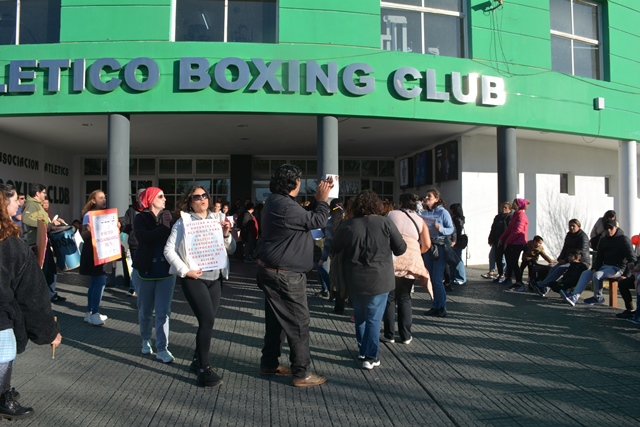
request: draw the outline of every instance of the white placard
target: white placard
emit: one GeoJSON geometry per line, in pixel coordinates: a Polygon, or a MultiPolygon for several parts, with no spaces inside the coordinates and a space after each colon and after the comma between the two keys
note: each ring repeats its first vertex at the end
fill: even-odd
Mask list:
{"type": "Polygon", "coordinates": [[[339,197],[339,175],[337,175],[327,174],[325,179],[333,178],[333,186],[329,193],[329,199],[334,199],[339,197]]]}
{"type": "Polygon", "coordinates": [[[98,265],[121,258],[120,232],[118,228],[119,219],[118,218],[117,209],[111,207],[111,209],[92,211],[89,212],[89,219],[91,228],[91,232],[94,249],[94,264],[98,265]]]}
{"type": "Polygon", "coordinates": [[[214,219],[192,220],[190,214],[182,212],[181,215],[183,221],[185,245],[188,263],[191,269],[196,270],[209,271],[226,268],[228,259],[226,251],[221,223],[214,219]]]}

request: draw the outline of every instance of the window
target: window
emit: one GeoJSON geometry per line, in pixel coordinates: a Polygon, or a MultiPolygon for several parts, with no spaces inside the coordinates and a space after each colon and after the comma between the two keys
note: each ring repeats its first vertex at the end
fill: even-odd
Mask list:
{"type": "Polygon", "coordinates": [[[601,50],[600,27],[600,11],[597,3],[580,0],[550,0],[551,32],[552,62],[552,69],[557,72],[596,79],[601,79],[601,50]]]}
{"type": "Polygon", "coordinates": [[[276,42],[276,0],[176,0],[175,41],[199,41],[272,43],[276,42]]]}
{"type": "Polygon", "coordinates": [[[381,1],[381,49],[388,50],[410,52],[455,57],[464,57],[465,53],[464,44],[464,21],[463,4],[462,0],[395,0],[391,2],[381,1]]]}
{"type": "Polygon", "coordinates": [[[11,0],[9,1],[0,1],[0,45],[35,44],[60,43],[60,18],[61,0],[11,0]],[[15,25],[19,21],[19,28],[15,25]]]}

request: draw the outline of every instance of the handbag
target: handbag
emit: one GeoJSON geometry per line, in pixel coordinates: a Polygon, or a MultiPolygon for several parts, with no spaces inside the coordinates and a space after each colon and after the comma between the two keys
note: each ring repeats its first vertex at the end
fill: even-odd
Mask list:
{"type": "Polygon", "coordinates": [[[461,250],[464,250],[468,245],[468,236],[465,234],[461,234],[458,239],[456,243],[456,247],[461,250]]]}

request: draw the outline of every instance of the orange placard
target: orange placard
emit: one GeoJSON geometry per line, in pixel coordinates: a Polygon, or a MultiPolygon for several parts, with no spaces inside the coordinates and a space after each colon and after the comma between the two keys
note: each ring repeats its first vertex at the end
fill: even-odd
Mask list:
{"type": "Polygon", "coordinates": [[[120,237],[120,232],[118,226],[119,219],[116,207],[111,209],[101,210],[89,211],[89,226],[91,234],[94,258],[94,265],[100,265],[108,262],[117,260],[121,258],[120,237]]]}

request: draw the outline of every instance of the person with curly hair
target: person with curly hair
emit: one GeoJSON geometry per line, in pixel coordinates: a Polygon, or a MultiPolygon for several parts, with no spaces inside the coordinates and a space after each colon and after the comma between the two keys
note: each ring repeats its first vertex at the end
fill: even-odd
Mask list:
{"type": "Polygon", "coordinates": [[[329,213],[328,196],[334,180],[320,181],[314,196],[317,202],[313,210],[307,210],[296,202],[296,197],[300,191],[302,172],[296,165],[284,164],[277,169],[271,178],[270,187],[271,194],[266,201],[262,214],[262,242],[256,254],[257,270],[257,285],[265,294],[265,333],[260,366],[260,374],[293,376],[292,385],[296,387],[305,387],[321,385],[327,381],[326,376],[311,373],[310,337],[309,332],[310,316],[306,293],[307,282],[306,273],[312,269],[314,264],[313,255],[314,245],[310,230],[321,228],[326,224],[329,213]],[[291,368],[280,365],[281,348],[286,336],[289,344],[291,368]]]}
{"type": "Polygon", "coordinates": [[[362,361],[362,368],[368,370],[380,366],[379,352],[380,332],[380,325],[386,306],[389,293],[395,286],[393,255],[400,256],[407,250],[407,245],[393,221],[387,217],[382,215],[384,211],[383,203],[374,191],[363,190],[353,200],[352,209],[353,217],[343,222],[337,230],[333,239],[331,248],[334,267],[339,264],[342,269],[342,277],[353,306],[356,337],[359,349],[358,359],[362,361]]]}
{"type": "MultiPolygon", "coordinates": [[[[189,221],[196,221],[211,220],[220,222],[224,244],[227,254],[233,254],[236,249],[236,243],[230,233],[231,224],[227,221],[221,222],[209,209],[210,195],[202,186],[194,185],[184,194],[178,203],[176,213],[179,218],[172,228],[164,249],[164,256],[170,265],[169,273],[180,275],[183,292],[198,321],[198,327],[196,335],[196,345],[190,369],[197,374],[197,385],[204,387],[217,387],[222,383],[222,379],[210,365],[209,359],[211,342],[211,336],[215,320],[220,304],[222,289],[222,277],[228,277],[228,259],[227,268],[204,271],[192,265],[187,254],[187,243],[184,224],[186,218],[183,213],[188,214],[189,221]]],[[[210,249],[211,253],[215,247],[211,243],[210,249]]]]}
{"type": "Polygon", "coordinates": [[[13,362],[18,354],[25,350],[28,340],[40,345],[51,344],[54,348],[61,344],[62,337],[59,332],[59,326],[55,320],[51,307],[51,302],[45,278],[41,271],[31,250],[20,238],[21,230],[11,219],[18,211],[17,195],[13,189],[6,186],[0,192],[0,263],[2,270],[0,277],[0,417],[10,419],[18,419],[30,416],[34,412],[31,407],[23,406],[17,401],[20,395],[11,385],[13,362]],[[14,194],[9,197],[5,196],[7,190],[14,194]]]}

